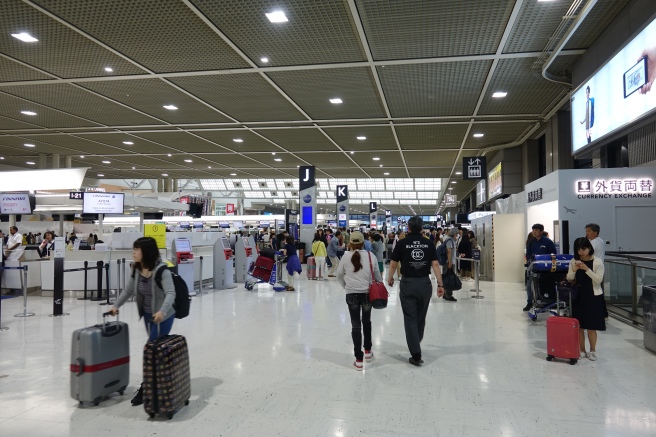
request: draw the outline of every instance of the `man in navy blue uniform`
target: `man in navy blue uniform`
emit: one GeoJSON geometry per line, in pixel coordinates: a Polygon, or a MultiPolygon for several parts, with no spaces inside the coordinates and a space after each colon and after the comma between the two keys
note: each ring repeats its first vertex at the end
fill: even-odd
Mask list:
{"type": "MultiPolygon", "coordinates": [[[[533,240],[527,245],[526,252],[526,259],[530,262],[534,255],[549,254],[556,254],[556,248],[552,240],[544,235],[544,225],[537,223],[532,226],[532,230],[533,240]]],[[[522,311],[529,311],[532,307],[533,303],[533,299],[531,285],[531,280],[527,284],[527,304],[522,311]]]]}

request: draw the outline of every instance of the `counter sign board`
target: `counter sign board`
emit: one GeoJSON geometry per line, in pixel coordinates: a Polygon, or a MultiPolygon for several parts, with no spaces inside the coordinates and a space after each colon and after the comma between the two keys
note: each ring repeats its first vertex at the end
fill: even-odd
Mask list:
{"type": "Polygon", "coordinates": [[[166,226],[163,224],[144,224],[144,237],[151,237],[155,239],[157,243],[157,247],[161,249],[166,247],[166,226]]]}
{"type": "Polygon", "coordinates": [[[463,180],[478,180],[486,178],[486,157],[463,157],[463,180]]]}
{"type": "Polygon", "coordinates": [[[83,213],[96,214],[124,214],[124,193],[91,193],[85,192],[83,198],[83,213]]]}
{"type": "Polygon", "coordinates": [[[30,214],[32,212],[28,193],[2,193],[0,196],[0,214],[30,214]]]}

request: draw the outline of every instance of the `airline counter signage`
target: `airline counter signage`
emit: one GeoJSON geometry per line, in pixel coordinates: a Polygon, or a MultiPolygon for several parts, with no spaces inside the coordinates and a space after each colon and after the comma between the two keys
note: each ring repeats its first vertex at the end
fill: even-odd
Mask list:
{"type": "Polygon", "coordinates": [[[30,206],[29,195],[26,193],[4,193],[0,195],[0,212],[3,214],[31,214],[31,210],[30,206]]]}
{"type": "Polygon", "coordinates": [[[651,198],[654,183],[652,179],[646,178],[642,179],[610,179],[606,180],[602,179],[594,180],[579,180],[575,182],[575,190],[578,199],[608,199],[631,198],[651,198]]]}
{"type": "Polygon", "coordinates": [[[83,197],[83,213],[98,214],[124,214],[124,193],[85,193],[83,197]]]}
{"type": "Polygon", "coordinates": [[[235,211],[234,204],[226,204],[226,215],[234,215],[235,211]]]}

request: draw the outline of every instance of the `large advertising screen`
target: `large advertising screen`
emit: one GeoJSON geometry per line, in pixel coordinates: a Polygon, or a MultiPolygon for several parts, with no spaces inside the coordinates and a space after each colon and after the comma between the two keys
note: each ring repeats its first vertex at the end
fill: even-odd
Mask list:
{"type": "Polygon", "coordinates": [[[572,149],[576,152],[650,113],[656,108],[656,90],[650,92],[656,75],[656,20],[654,20],[594,75],[580,86],[571,96],[572,149]]]}
{"type": "Polygon", "coordinates": [[[28,215],[32,213],[29,196],[29,193],[2,193],[0,196],[0,214],[26,214],[28,215]]]}
{"type": "Polygon", "coordinates": [[[115,193],[85,192],[83,198],[83,213],[96,214],[124,214],[124,193],[115,193]]]}
{"type": "Polygon", "coordinates": [[[503,190],[502,177],[502,163],[499,163],[493,170],[488,173],[488,181],[487,185],[488,189],[488,200],[490,200],[497,196],[502,194],[503,190]]]}

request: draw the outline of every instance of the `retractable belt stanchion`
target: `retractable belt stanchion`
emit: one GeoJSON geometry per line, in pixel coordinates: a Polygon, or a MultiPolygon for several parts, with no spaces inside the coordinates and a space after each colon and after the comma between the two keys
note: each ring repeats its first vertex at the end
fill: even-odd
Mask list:
{"type": "Polygon", "coordinates": [[[23,312],[15,315],[15,317],[30,317],[35,315],[35,313],[27,311],[27,278],[28,266],[23,266],[21,267],[15,268],[23,271],[21,279],[23,295],[23,312]]]}
{"type": "Polygon", "coordinates": [[[200,269],[199,288],[199,292],[198,290],[199,295],[202,295],[204,293],[203,290],[203,256],[201,256],[199,257],[200,263],[200,269]]]}
{"type": "Polygon", "coordinates": [[[480,296],[479,279],[479,270],[480,260],[473,260],[474,264],[475,274],[475,282],[474,286],[475,288],[469,291],[476,292],[476,294],[471,296],[472,298],[479,299],[483,299],[484,297],[485,296],[480,296]]]}
{"type": "Polygon", "coordinates": [[[110,298],[110,288],[109,267],[109,263],[108,263],[104,265],[106,284],[106,302],[103,302],[98,305],[102,306],[107,305],[111,305],[110,298]]]}
{"type": "Polygon", "coordinates": [[[97,273],[97,293],[96,297],[93,297],[89,300],[94,301],[99,301],[103,300],[102,295],[102,285],[103,267],[104,263],[102,260],[98,261],[97,262],[97,267],[96,265],[97,273]]]}
{"type": "Polygon", "coordinates": [[[88,288],[88,261],[84,261],[84,297],[76,299],[79,300],[89,300],[89,297],[87,296],[88,288]]]}
{"type": "Polygon", "coordinates": [[[125,258],[122,258],[121,261],[122,267],[121,265],[122,275],[122,283],[121,290],[124,291],[125,291],[126,287],[126,272],[125,268],[126,266],[126,262],[125,258]]]}
{"type": "Polygon", "coordinates": [[[49,317],[60,317],[70,315],[63,312],[64,288],[64,262],[65,258],[62,256],[55,256],[54,261],[54,276],[53,299],[53,312],[49,317]]]}
{"type": "MultiPolygon", "coordinates": [[[[1,249],[0,252],[0,263],[0,289],[1,287],[2,280],[4,273],[4,266],[3,253],[1,249]]],[[[0,331],[4,331],[10,329],[7,327],[3,327],[1,321],[2,307],[1,305],[2,299],[0,299],[0,331]]]]}

